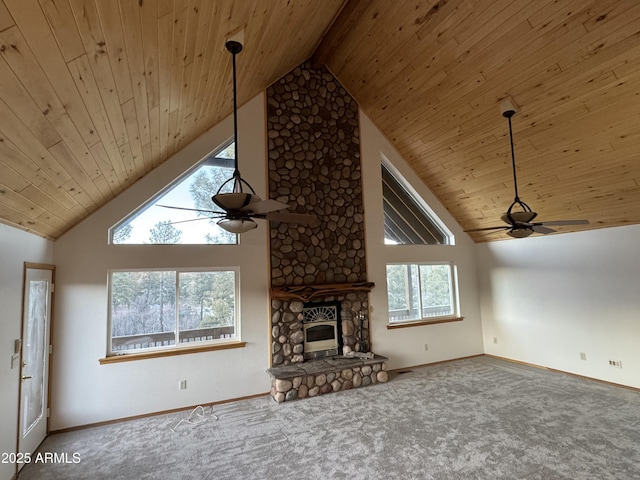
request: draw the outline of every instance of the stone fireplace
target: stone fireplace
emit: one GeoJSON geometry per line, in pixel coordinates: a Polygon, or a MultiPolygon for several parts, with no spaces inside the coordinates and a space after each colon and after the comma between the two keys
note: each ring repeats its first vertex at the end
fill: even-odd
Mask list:
{"type": "MultiPolygon", "coordinates": [[[[272,298],[271,311],[271,372],[273,380],[287,380],[273,387],[274,398],[279,401],[302,396],[295,384],[302,379],[311,383],[319,375],[331,374],[333,381],[340,380],[342,369],[347,376],[362,372],[331,364],[332,357],[345,351],[368,352],[371,348],[368,317],[369,309],[368,293],[374,285],[367,282],[365,233],[359,137],[358,105],[326,68],[313,68],[308,61],[291,71],[267,89],[267,98],[269,197],[288,204],[295,212],[316,215],[321,222],[315,226],[270,222],[270,246],[272,298]],[[310,302],[336,305],[335,320],[315,326],[304,317],[310,302]],[[337,337],[329,343],[313,343],[313,336],[337,337]],[[297,380],[289,386],[288,375],[297,380]],[[316,367],[307,366],[316,361],[316,367]],[[312,337],[310,349],[309,331],[312,337]]],[[[384,362],[368,359],[379,371],[371,370],[360,384],[375,382],[384,362]]],[[[352,380],[330,386],[317,385],[319,393],[354,387],[352,380]]]]}

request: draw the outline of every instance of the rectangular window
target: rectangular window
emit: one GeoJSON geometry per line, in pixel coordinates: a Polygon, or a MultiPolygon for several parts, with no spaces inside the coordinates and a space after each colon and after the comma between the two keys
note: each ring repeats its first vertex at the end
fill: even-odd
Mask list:
{"type": "Polygon", "coordinates": [[[109,314],[111,335],[109,354],[131,353],[149,350],[168,349],[205,343],[219,343],[239,340],[238,310],[237,306],[238,275],[236,270],[193,271],[169,270],[140,270],[136,271],[112,271],[109,278],[110,300],[109,314]]]}
{"type": "Polygon", "coordinates": [[[449,264],[387,264],[387,282],[389,317],[389,323],[437,320],[457,316],[455,268],[449,264]]]}

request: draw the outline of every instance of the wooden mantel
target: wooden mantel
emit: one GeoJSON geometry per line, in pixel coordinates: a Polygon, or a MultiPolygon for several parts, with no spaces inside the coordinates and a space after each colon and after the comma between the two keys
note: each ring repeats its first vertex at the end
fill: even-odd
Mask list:
{"type": "Polygon", "coordinates": [[[307,302],[315,298],[338,295],[343,295],[348,293],[361,291],[370,292],[375,285],[373,282],[359,282],[355,283],[314,284],[308,285],[287,286],[277,287],[271,287],[271,295],[272,299],[283,300],[299,300],[303,302],[307,302]]]}

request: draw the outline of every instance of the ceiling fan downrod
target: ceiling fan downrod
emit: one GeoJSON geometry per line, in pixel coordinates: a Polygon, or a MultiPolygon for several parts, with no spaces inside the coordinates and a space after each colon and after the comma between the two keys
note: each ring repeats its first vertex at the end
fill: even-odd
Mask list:
{"type": "Polygon", "coordinates": [[[516,112],[514,109],[509,109],[502,112],[502,115],[508,120],[509,128],[509,134],[514,185],[514,200],[506,212],[506,216],[511,224],[513,224],[518,221],[523,222],[530,222],[537,214],[531,210],[529,206],[520,199],[518,193],[517,178],[513,137],[512,127],[512,123],[511,119],[516,112]],[[522,212],[512,212],[514,205],[518,205],[522,208],[522,212]]]}
{"type": "Polygon", "coordinates": [[[237,107],[237,81],[236,58],[237,54],[241,52],[243,47],[241,43],[233,40],[230,40],[225,43],[225,47],[232,55],[232,71],[233,93],[233,117],[234,139],[235,148],[234,149],[234,171],[233,178],[237,180],[234,181],[234,192],[237,186],[242,192],[242,181],[239,170],[238,163],[238,151],[239,151],[237,138],[238,134],[237,107]]]}
{"type": "Polygon", "coordinates": [[[251,185],[241,177],[238,164],[238,132],[236,55],[241,52],[243,47],[241,43],[235,40],[229,40],[225,43],[225,47],[232,55],[233,112],[234,146],[234,172],[231,178],[222,183],[215,195],[211,197],[215,205],[227,212],[226,216],[217,222],[220,227],[232,233],[242,233],[257,227],[255,223],[246,212],[240,211],[253,202],[260,201],[251,185]],[[226,193],[222,191],[232,181],[232,192],[226,193]],[[250,194],[244,191],[243,184],[249,188],[250,194]]]}
{"type": "MultiPolygon", "coordinates": [[[[247,186],[253,195],[257,195],[251,185],[242,178],[239,170],[238,153],[239,149],[238,142],[237,85],[236,55],[242,51],[243,47],[240,42],[233,40],[229,40],[225,43],[225,47],[232,55],[233,108],[234,150],[234,172],[231,178],[223,182],[216,193],[216,195],[220,194],[224,188],[228,183],[233,181],[232,189],[232,193],[243,193],[243,184],[247,186]]],[[[249,196],[248,201],[251,200],[249,196]]]]}

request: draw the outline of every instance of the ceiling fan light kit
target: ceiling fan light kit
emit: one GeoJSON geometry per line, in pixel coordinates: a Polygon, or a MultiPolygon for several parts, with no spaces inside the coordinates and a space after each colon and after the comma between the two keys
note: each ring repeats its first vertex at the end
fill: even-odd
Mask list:
{"type": "Polygon", "coordinates": [[[231,233],[238,234],[245,233],[257,227],[256,222],[251,219],[246,219],[240,218],[236,219],[230,218],[221,218],[217,223],[220,227],[227,231],[231,233]]]}
{"type": "MultiPolygon", "coordinates": [[[[514,200],[508,208],[505,214],[501,216],[501,220],[508,225],[465,230],[465,232],[492,231],[506,230],[507,235],[516,238],[525,238],[534,233],[548,234],[556,231],[545,226],[543,222],[532,222],[538,216],[530,207],[519,198],[518,191],[514,147],[511,118],[516,114],[517,109],[512,99],[508,97],[500,102],[499,106],[502,116],[508,119],[511,155],[514,187],[514,200]]],[[[546,222],[547,225],[576,225],[589,224],[588,220],[561,220],[546,222]]]]}

